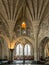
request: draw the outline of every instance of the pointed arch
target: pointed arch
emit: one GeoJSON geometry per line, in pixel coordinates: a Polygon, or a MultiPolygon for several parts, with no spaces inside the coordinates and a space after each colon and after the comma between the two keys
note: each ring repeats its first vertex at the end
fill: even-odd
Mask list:
{"type": "Polygon", "coordinates": [[[24,48],[24,55],[27,56],[31,56],[31,46],[28,44],[26,44],[24,48]]]}
{"type": "Polygon", "coordinates": [[[49,37],[44,37],[41,41],[39,47],[39,52],[40,50],[39,54],[41,58],[41,55],[44,59],[48,54],[47,53],[48,47],[49,37]]]}
{"type": "Polygon", "coordinates": [[[16,56],[22,56],[23,54],[23,46],[19,43],[16,47],[16,56]]]}

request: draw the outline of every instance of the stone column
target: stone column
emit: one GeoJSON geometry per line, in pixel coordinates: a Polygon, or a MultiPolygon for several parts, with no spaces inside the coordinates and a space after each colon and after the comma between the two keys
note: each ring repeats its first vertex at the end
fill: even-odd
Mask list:
{"type": "Polygon", "coordinates": [[[15,49],[9,49],[10,51],[10,56],[9,61],[12,62],[13,62],[13,50],[15,49]]]}
{"type": "Polygon", "coordinates": [[[37,38],[35,38],[35,42],[34,51],[34,60],[37,61],[38,59],[38,47],[37,38]]]}
{"type": "Polygon", "coordinates": [[[34,37],[35,41],[34,46],[34,60],[37,61],[38,59],[38,28],[39,24],[38,21],[34,21],[33,24],[33,25],[34,37]]]}

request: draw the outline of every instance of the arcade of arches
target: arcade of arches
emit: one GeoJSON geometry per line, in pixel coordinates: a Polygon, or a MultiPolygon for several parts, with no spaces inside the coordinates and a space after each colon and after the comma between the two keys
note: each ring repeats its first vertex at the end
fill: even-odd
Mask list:
{"type": "Polygon", "coordinates": [[[44,60],[46,57],[49,57],[49,0],[21,0],[21,3],[20,0],[0,0],[0,59],[16,60],[17,59],[26,59],[24,60],[29,59],[36,60],[34,61],[40,60],[41,56],[44,60]]]}

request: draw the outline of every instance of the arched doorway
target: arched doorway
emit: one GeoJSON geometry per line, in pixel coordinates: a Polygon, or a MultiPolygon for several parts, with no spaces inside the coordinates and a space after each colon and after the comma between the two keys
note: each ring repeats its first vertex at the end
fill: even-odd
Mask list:
{"type": "Polygon", "coordinates": [[[40,59],[45,60],[48,56],[49,58],[49,38],[47,37],[45,37],[41,42],[39,48],[40,46],[40,51],[39,49],[40,52],[39,53],[40,59]]]}

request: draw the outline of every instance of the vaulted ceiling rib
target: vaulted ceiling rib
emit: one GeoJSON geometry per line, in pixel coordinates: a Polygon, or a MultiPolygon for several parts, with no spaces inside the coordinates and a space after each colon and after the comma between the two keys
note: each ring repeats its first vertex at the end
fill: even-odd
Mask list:
{"type": "MultiPolygon", "coordinates": [[[[4,21],[4,23],[7,26],[8,26],[7,29],[10,29],[13,32],[15,25],[19,18],[19,19],[24,16],[22,16],[23,15],[23,13],[21,13],[22,12],[23,7],[26,4],[25,8],[26,7],[26,10],[24,11],[24,13],[27,13],[25,14],[26,19],[28,19],[28,23],[30,21],[33,22],[35,20],[39,23],[39,31],[40,31],[40,27],[43,21],[45,20],[49,20],[49,0],[21,0],[21,1],[20,0],[0,0],[0,18],[2,18],[3,21],[4,21]],[[22,2],[25,1],[25,3],[22,2]],[[37,21],[38,19],[39,21],[37,21]],[[7,25],[6,24],[7,24],[7,25]],[[12,30],[11,29],[12,29],[12,30]]],[[[20,21],[22,21],[20,20],[20,21]]]]}

